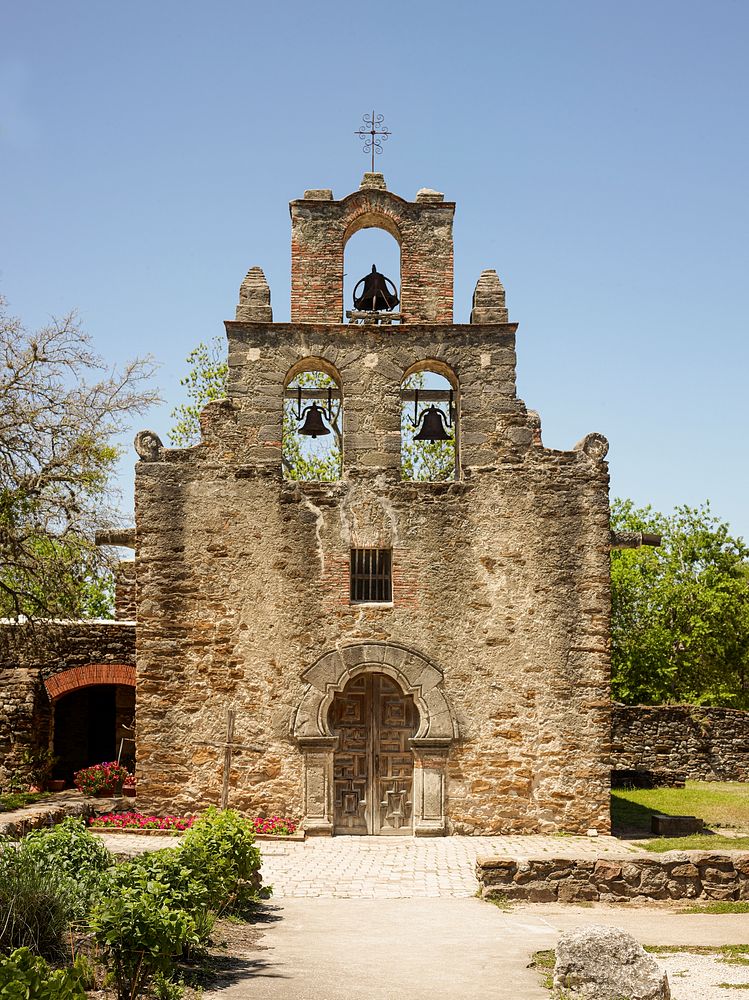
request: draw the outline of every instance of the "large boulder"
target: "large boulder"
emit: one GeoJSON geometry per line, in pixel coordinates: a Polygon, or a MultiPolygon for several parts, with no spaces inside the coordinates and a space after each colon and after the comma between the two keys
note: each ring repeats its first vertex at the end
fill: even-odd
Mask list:
{"type": "Polygon", "coordinates": [[[572,998],[584,998],[588,1000],[670,1000],[671,995],[666,974],[661,971],[653,957],[647,954],[635,938],[620,929],[594,925],[576,929],[562,934],[556,949],[556,963],[554,973],[554,987],[559,995],[572,998]]]}

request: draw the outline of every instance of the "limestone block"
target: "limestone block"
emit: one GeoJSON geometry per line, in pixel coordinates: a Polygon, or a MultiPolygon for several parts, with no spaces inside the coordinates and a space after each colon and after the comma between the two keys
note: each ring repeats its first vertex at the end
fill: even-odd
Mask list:
{"type": "Polygon", "coordinates": [[[254,266],[249,270],[240,287],[239,296],[239,303],[236,310],[236,320],[246,322],[272,322],[272,312],[269,286],[261,267],[254,266]]]}
{"type": "Polygon", "coordinates": [[[471,315],[470,320],[471,324],[508,323],[508,313],[505,303],[505,291],[495,269],[487,269],[482,272],[477,282],[473,295],[471,315]]]}
{"type": "Polygon", "coordinates": [[[621,1000],[670,1000],[671,995],[666,974],[662,972],[654,958],[647,954],[635,938],[619,929],[592,925],[566,932],[562,935],[556,949],[556,962],[554,972],[554,988],[566,996],[584,998],[588,1000],[611,1000],[615,997],[621,1000]]]}

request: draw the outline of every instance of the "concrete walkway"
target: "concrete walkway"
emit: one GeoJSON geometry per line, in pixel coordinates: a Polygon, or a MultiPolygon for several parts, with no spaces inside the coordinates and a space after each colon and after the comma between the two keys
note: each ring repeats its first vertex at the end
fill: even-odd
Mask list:
{"type": "Polygon", "coordinates": [[[523,907],[506,913],[475,898],[391,899],[305,899],[288,897],[266,906],[266,928],[257,950],[242,955],[220,989],[204,993],[205,1000],[403,1000],[550,1000],[535,970],[526,968],[534,951],[554,947],[562,929],[593,923],[613,924],[630,931],[644,944],[708,944],[739,943],[749,938],[749,922],[745,915],[682,915],[662,910],[633,908],[523,907]]]}

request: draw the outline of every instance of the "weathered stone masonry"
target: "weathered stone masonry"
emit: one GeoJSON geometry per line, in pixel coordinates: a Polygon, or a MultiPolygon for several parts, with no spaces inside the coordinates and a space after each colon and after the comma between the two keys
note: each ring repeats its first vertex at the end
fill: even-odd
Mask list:
{"type": "Polygon", "coordinates": [[[677,773],[694,780],[749,780],[749,713],[738,710],[687,705],[629,706],[615,704],[612,710],[612,727],[611,746],[612,768],[677,773]]]}
{"type": "Polygon", "coordinates": [[[210,404],[202,415],[203,441],[189,450],[164,449],[154,434],[139,435],[136,483],[138,594],[137,666],[139,803],[193,810],[219,798],[226,707],[237,710],[235,741],[242,746],[233,756],[230,802],[243,810],[301,815],[311,832],[330,832],[332,747],[326,712],[334,693],[364,671],[388,675],[416,702],[421,723],[413,740],[415,833],[608,830],[609,651],[609,512],[605,438],[592,434],[571,452],[543,448],[537,419],[515,395],[515,324],[506,322],[503,288],[492,271],[481,279],[471,325],[452,322],[452,205],[430,191],[407,203],[378,186],[336,202],[324,191],[292,203],[292,323],[270,322],[270,296],[257,268],[248,274],[236,321],[228,322],[229,400],[210,404]],[[287,482],[281,476],[282,395],[293,373],[306,368],[333,372],[343,396],[343,477],[339,483],[287,482]],[[452,375],[459,413],[459,476],[451,483],[404,483],[400,470],[400,384],[405,375],[426,362],[452,375]],[[372,224],[396,233],[402,244],[402,325],[343,325],[339,275],[345,235],[372,224]],[[347,570],[350,548],[392,546],[394,601],[386,606],[351,605],[347,570]]]}

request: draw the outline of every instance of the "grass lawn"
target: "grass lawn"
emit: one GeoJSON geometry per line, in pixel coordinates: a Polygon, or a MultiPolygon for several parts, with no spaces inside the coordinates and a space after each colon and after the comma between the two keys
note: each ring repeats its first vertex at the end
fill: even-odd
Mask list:
{"type": "Polygon", "coordinates": [[[0,794],[0,812],[7,812],[16,810],[26,805],[40,801],[48,797],[49,793],[43,792],[38,793],[14,793],[0,794]]]}
{"type": "MultiPolygon", "coordinates": [[[[749,834],[749,783],[731,782],[709,782],[687,781],[685,788],[665,788],[629,790],[619,789],[612,791],[611,804],[612,824],[616,832],[633,831],[650,832],[651,814],[660,813],[668,815],[693,815],[701,818],[707,827],[723,827],[749,834]]],[[[746,844],[737,844],[734,849],[746,849],[746,844]]],[[[678,838],[681,846],[685,840],[694,838],[678,838]]]]}

